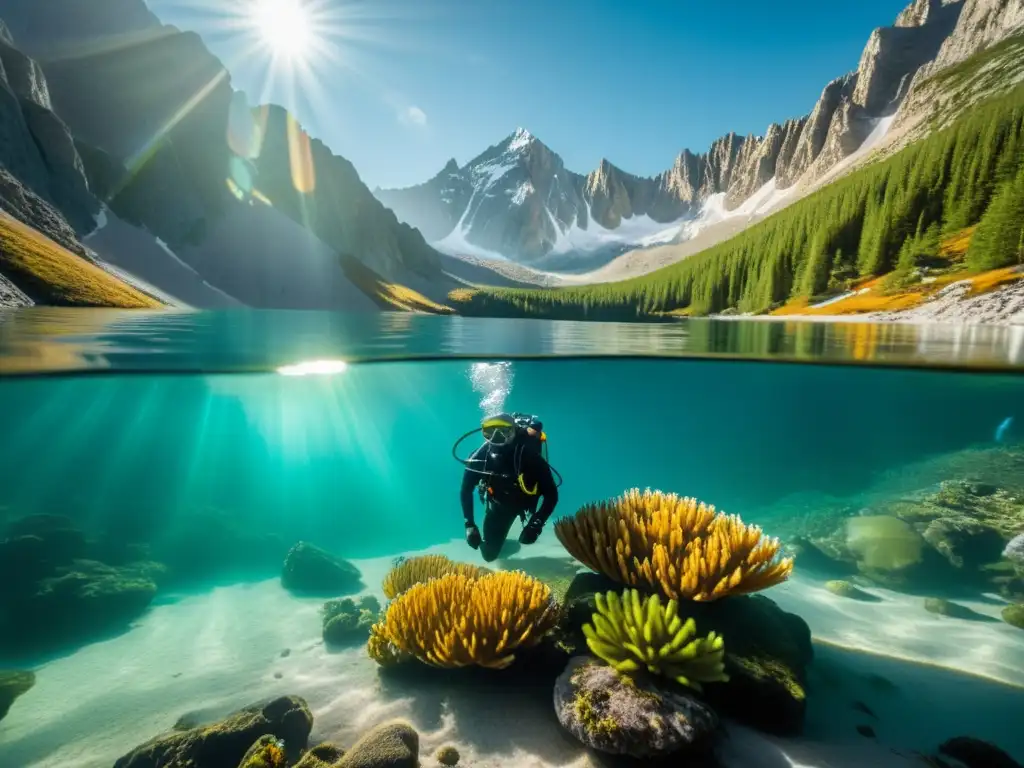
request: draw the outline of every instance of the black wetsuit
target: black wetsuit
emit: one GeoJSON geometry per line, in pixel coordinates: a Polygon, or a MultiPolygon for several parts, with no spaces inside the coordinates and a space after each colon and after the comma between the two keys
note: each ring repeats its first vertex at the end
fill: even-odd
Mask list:
{"type": "Polygon", "coordinates": [[[461,504],[466,526],[475,525],[473,493],[483,478],[488,489],[480,550],[484,560],[491,561],[497,558],[515,519],[526,513],[542,525],[550,517],[558,501],[558,491],[550,467],[544,457],[520,441],[512,446],[497,448],[485,443],[470,456],[461,487],[461,504]],[[536,494],[527,494],[521,489],[517,478],[520,472],[527,489],[537,488],[536,494]],[[537,505],[540,497],[544,499],[538,510],[537,505]],[[482,475],[481,472],[494,473],[493,476],[482,475]]]}

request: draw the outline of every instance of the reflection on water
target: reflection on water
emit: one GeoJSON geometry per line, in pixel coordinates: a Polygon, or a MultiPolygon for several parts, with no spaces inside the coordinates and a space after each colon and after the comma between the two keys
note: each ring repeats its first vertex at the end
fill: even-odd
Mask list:
{"type": "Polygon", "coordinates": [[[1002,369],[1019,367],[1024,359],[1024,326],[927,325],[699,319],[657,324],[584,322],[447,317],[382,312],[374,315],[295,311],[143,311],[40,308],[0,313],[0,373],[83,370],[244,371],[270,370],[312,359],[375,360],[401,358],[473,357],[499,360],[535,356],[639,356],[702,357],[917,366],[921,365],[1002,369]]]}

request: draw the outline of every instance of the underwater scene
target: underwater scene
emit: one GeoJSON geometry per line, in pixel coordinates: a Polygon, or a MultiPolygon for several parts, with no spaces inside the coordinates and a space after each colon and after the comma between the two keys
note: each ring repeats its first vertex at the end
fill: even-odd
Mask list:
{"type": "Polygon", "coordinates": [[[272,338],[239,326],[231,344],[206,341],[186,356],[176,338],[232,321],[200,314],[75,337],[57,313],[26,335],[0,322],[0,415],[0,766],[6,768],[307,768],[677,766],[852,768],[863,766],[1010,767],[1024,760],[1024,379],[1014,370],[1022,345],[983,335],[860,326],[861,352],[830,365],[827,352],[846,330],[804,325],[808,346],[772,342],[778,324],[721,320],[687,325],[691,347],[722,355],[641,355],[643,348],[685,352],[678,325],[623,338],[616,324],[548,324],[537,338],[514,329],[522,357],[481,326],[459,319],[463,342],[385,326],[368,354],[325,354],[313,327],[272,338]],[[899,348],[977,362],[977,366],[874,365],[899,348]],[[622,352],[604,357],[573,357],[567,338],[622,352]]]}

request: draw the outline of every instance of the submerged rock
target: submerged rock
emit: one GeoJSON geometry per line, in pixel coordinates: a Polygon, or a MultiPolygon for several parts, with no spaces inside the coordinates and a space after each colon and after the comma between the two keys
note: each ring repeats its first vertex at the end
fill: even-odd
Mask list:
{"type": "Polygon", "coordinates": [[[439,764],[450,767],[458,765],[461,758],[460,754],[454,746],[450,745],[444,745],[435,752],[434,758],[439,764]]]}
{"type": "Polygon", "coordinates": [[[878,602],[881,600],[876,596],[868,593],[849,582],[841,580],[833,580],[825,583],[825,589],[838,596],[868,602],[878,602]]]}
{"type": "Polygon", "coordinates": [[[372,624],[378,620],[381,608],[379,603],[375,597],[368,596],[359,601],[358,605],[350,598],[337,599],[329,601],[322,606],[323,638],[325,643],[332,646],[346,646],[357,645],[367,642],[372,624]]]}
{"type": "Polygon", "coordinates": [[[942,598],[926,598],[924,601],[925,610],[935,614],[964,620],[981,621],[986,622],[995,620],[974,610],[942,598]]]}
{"type": "Polygon", "coordinates": [[[30,671],[0,671],[0,721],[4,718],[8,713],[15,700],[33,687],[35,683],[35,674],[30,671]]]}
{"type": "Polygon", "coordinates": [[[419,761],[419,735],[409,724],[398,721],[377,726],[359,739],[337,764],[338,768],[417,768],[419,761]]]}
{"type": "Polygon", "coordinates": [[[0,646],[14,652],[41,652],[65,645],[89,641],[110,632],[122,629],[147,609],[158,589],[150,574],[159,570],[158,564],[138,564],[119,568],[92,561],[76,560],[69,567],[58,569],[57,575],[43,579],[30,592],[13,596],[6,606],[8,629],[0,637],[0,646]]]}
{"type": "Polygon", "coordinates": [[[336,768],[345,754],[344,750],[329,742],[323,742],[313,747],[302,755],[301,759],[295,764],[294,768],[336,768]]]}
{"type": "Polygon", "coordinates": [[[1015,604],[1004,607],[1001,612],[1002,619],[1007,623],[1020,629],[1024,629],[1024,604],[1015,604]]]}
{"type": "MultiPolygon", "coordinates": [[[[764,595],[730,597],[703,603],[683,601],[677,610],[681,618],[694,618],[698,636],[714,631],[723,638],[726,652],[725,662],[730,681],[705,686],[704,698],[721,713],[753,727],[780,735],[792,735],[801,732],[806,706],[805,684],[807,668],[813,658],[810,629],[801,617],[784,611],[764,595]]],[[[564,616],[555,634],[556,644],[572,653],[589,653],[582,632],[583,624],[590,622],[596,609],[594,593],[609,590],[620,591],[624,588],[602,575],[587,573],[577,575],[568,591],[564,616]]]]}
{"type": "Polygon", "coordinates": [[[228,766],[238,766],[261,737],[270,736],[283,741],[286,755],[295,756],[306,746],[312,726],[313,718],[304,700],[295,696],[284,696],[262,704],[256,704],[243,708],[214,724],[162,734],[137,747],[116,761],[113,768],[166,768],[172,766],[195,768],[224,768],[228,766]]]}
{"type": "Polygon", "coordinates": [[[338,595],[358,591],[363,588],[360,571],[350,563],[306,542],[299,542],[287,554],[281,575],[282,585],[287,589],[294,592],[338,595]]]}
{"type": "Polygon", "coordinates": [[[718,727],[718,717],[710,707],[683,691],[658,687],[646,676],[631,677],[617,673],[613,668],[589,657],[574,657],[554,685],[554,705],[560,724],[583,744],[603,752],[638,757],[646,757],[676,753],[688,748],[702,748],[718,727]]]}
{"type": "Polygon", "coordinates": [[[940,754],[953,758],[968,768],[1022,768],[1021,764],[1014,760],[1010,755],[994,745],[979,739],[967,736],[960,736],[948,740],[942,743],[939,748],[940,754]]]}

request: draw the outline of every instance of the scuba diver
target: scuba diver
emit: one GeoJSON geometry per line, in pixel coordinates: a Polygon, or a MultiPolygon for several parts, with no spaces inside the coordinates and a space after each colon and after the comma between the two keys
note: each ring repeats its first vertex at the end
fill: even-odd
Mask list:
{"type": "Polygon", "coordinates": [[[536,541],[558,501],[558,485],[553,476],[558,474],[547,461],[547,438],[541,421],[534,416],[519,413],[507,414],[503,413],[483,419],[481,427],[462,436],[453,447],[453,456],[466,466],[461,486],[461,503],[465,526],[466,540],[469,546],[480,551],[485,561],[493,561],[499,556],[515,518],[525,522],[518,542],[528,545],[536,541]],[[485,441],[466,459],[459,458],[456,451],[460,443],[479,430],[485,441]],[[476,487],[485,509],[482,535],[474,520],[473,488],[476,487]],[[538,510],[538,502],[542,496],[543,501],[538,510]]]}

